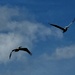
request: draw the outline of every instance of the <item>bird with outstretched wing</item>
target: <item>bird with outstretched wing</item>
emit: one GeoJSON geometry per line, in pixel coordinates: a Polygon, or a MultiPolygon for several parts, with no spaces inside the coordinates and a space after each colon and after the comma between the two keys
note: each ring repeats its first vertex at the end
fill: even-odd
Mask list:
{"type": "Polygon", "coordinates": [[[9,56],[9,60],[10,59],[13,52],[24,51],[25,51],[31,55],[33,54],[26,48],[23,48],[19,47],[19,48],[12,50],[9,56]]]}
{"type": "Polygon", "coordinates": [[[72,22],[68,25],[64,27],[64,28],[58,25],[54,24],[47,23],[55,27],[60,29],[64,32],[66,32],[70,26],[71,25],[75,22],[75,17],[72,22]]]}

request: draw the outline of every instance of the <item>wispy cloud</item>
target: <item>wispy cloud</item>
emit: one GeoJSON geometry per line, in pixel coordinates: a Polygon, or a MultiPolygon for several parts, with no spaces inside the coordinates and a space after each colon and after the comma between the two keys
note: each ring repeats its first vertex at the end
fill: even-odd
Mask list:
{"type": "Polygon", "coordinates": [[[54,56],[58,59],[60,59],[65,58],[63,59],[68,58],[70,58],[75,57],[75,45],[69,45],[71,46],[67,46],[63,48],[57,48],[54,54],[52,55],[54,56]]]}
{"type": "MultiPolygon", "coordinates": [[[[9,54],[12,49],[17,47],[21,45],[25,47],[29,47],[27,48],[31,49],[35,43],[36,42],[43,39],[43,40],[47,38],[48,37],[53,36],[57,37],[62,38],[63,34],[62,35],[59,31],[54,32],[53,30],[40,23],[39,23],[34,20],[33,22],[31,19],[31,15],[29,19],[29,16],[31,14],[24,14],[25,11],[27,11],[23,9],[22,11],[22,8],[20,12],[20,9],[17,7],[11,8],[7,6],[0,6],[0,54],[1,52],[0,57],[0,61],[1,61],[3,62],[8,60],[8,58],[7,58],[9,54]],[[59,35],[61,34],[61,36],[59,35]]],[[[32,20],[33,18],[35,16],[32,16],[32,20]]]]}
{"type": "Polygon", "coordinates": [[[14,48],[19,45],[21,41],[21,37],[18,35],[13,34],[15,33],[10,33],[6,34],[0,34],[0,62],[6,62],[8,60],[9,56],[9,54],[13,48],[14,46],[14,48]]]}
{"type": "Polygon", "coordinates": [[[62,47],[56,48],[56,50],[50,55],[46,53],[45,52],[42,56],[41,55],[42,59],[51,60],[56,60],[65,59],[69,59],[75,57],[75,45],[69,45],[71,46],[67,46],[60,48],[62,47]]]}

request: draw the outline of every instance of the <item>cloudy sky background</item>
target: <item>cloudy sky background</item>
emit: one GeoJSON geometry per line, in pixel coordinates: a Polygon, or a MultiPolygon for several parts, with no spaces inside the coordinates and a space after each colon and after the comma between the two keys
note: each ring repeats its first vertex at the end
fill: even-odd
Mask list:
{"type": "Polygon", "coordinates": [[[8,1],[4,0],[0,1],[0,75],[75,75],[75,38],[74,34],[75,30],[75,23],[73,24],[72,25],[67,32],[63,34],[62,31],[49,25],[48,22],[57,24],[63,26],[61,27],[65,27],[67,25],[74,19],[75,15],[75,1],[73,0],[69,1],[65,0],[62,1],[58,0],[59,1],[52,0],[48,1],[50,0],[31,0],[33,1],[27,0],[12,0],[14,1],[7,0],[8,1]],[[31,56],[25,52],[21,52],[21,51],[17,53],[13,53],[13,54],[10,60],[9,59],[9,55],[11,51],[19,46],[26,47],[31,51],[33,55],[31,56]]]}

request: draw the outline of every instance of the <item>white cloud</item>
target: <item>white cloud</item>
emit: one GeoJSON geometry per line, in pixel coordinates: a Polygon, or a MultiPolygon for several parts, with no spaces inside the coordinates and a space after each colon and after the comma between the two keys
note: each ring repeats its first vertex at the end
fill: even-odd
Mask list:
{"type": "Polygon", "coordinates": [[[67,46],[62,48],[56,48],[56,49],[50,56],[49,53],[45,53],[42,55],[41,55],[40,59],[41,57],[44,61],[44,59],[47,60],[56,60],[65,59],[69,59],[75,57],[75,45],[69,45],[71,46],[67,46]]]}
{"type": "Polygon", "coordinates": [[[9,54],[13,48],[15,48],[20,45],[21,39],[22,38],[18,35],[16,35],[12,33],[7,33],[9,34],[0,34],[0,62],[6,62],[8,60],[9,56],[9,54]]]}
{"type": "MultiPolygon", "coordinates": [[[[32,19],[30,18],[29,20],[29,17],[31,17],[30,15],[31,14],[23,13],[27,10],[24,11],[24,8],[23,10],[16,7],[12,8],[10,8],[6,6],[0,6],[0,61],[1,61],[3,62],[8,60],[9,53],[12,49],[17,47],[21,45],[24,47],[28,47],[31,51],[32,46],[33,48],[34,43],[38,41],[43,39],[43,40],[47,38],[48,37],[52,36],[56,36],[60,38],[62,38],[63,34],[62,35],[59,31],[54,32],[54,31],[44,25],[40,23],[35,22],[35,19],[34,22],[30,20],[32,19]],[[60,37],[60,33],[61,35],[61,36],[60,37]]],[[[33,20],[34,16],[32,16],[32,17],[33,20]]]]}
{"type": "Polygon", "coordinates": [[[57,58],[59,59],[64,58],[70,58],[75,57],[75,45],[70,45],[72,46],[67,46],[63,48],[57,48],[55,53],[53,55],[57,58]]]}

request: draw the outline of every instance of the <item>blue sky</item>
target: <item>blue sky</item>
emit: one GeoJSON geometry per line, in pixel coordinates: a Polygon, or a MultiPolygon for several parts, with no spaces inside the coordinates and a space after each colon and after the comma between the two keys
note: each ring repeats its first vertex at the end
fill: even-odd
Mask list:
{"type": "Polygon", "coordinates": [[[63,34],[62,31],[56,28],[49,25],[48,22],[57,24],[63,27],[64,27],[67,25],[74,19],[75,15],[75,1],[73,0],[70,1],[66,0],[28,0],[1,0],[0,3],[0,75],[75,75],[75,38],[74,34],[75,30],[75,23],[72,24],[67,32],[63,34]],[[9,55],[11,51],[20,46],[27,47],[32,53],[33,55],[31,56],[25,52],[21,52],[21,51],[17,53],[13,53],[11,58],[9,61],[9,55]]]}

